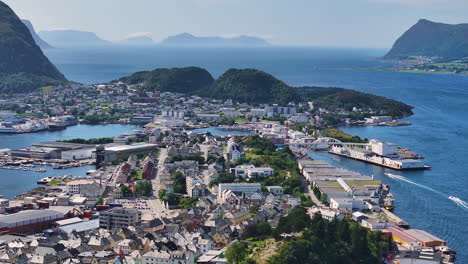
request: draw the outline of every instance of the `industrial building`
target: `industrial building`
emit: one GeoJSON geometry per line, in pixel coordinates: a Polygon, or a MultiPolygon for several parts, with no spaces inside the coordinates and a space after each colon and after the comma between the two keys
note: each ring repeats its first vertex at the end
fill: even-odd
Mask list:
{"type": "Polygon", "coordinates": [[[0,234],[18,233],[31,231],[36,230],[40,230],[49,227],[54,221],[60,220],[64,218],[64,214],[58,211],[47,209],[41,210],[29,210],[23,211],[13,214],[0,216],[0,234]]]}
{"type": "Polygon", "coordinates": [[[53,141],[51,142],[45,142],[33,143],[31,149],[27,149],[15,150],[11,151],[11,156],[17,156],[30,158],[53,159],[61,159],[72,160],[89,159],[94,158],[93,153],[95,149],[95,145],[58,142],[53,141]]]}
{"type": "Polygon", "coordinates": [[[106,162],[111,162],[117,160],[126,160],[129,156],[133,154],[135,155],[146,154],[157,150],[157,144],[141,143],[137,144],[127,145],[110,145],[105,147],[102,153],[98,154],[103,156],[102,159],[106,162]]]}
{"type": "Polygon", "coordinates": [[[411,229],[407,230],[397,227],[388,227],[387,230],[392,233],[393,240],[405,246],[408,246],[414,248],[422,247],[426,247],[445,246],[447,242],[435,236],[430,234],[425,231],[416,229],[411,229]]]}

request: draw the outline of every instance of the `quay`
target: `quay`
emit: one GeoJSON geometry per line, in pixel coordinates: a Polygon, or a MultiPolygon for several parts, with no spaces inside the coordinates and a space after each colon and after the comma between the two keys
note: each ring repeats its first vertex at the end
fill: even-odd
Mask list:
{"type": "Polygon", "coordinates": [[[381,208],[382,213],[386,215],[389,219],[391,221],[395,223],[400,227],[407,229],[411,228],[410,227],[410,225],[405,221],[394,214],[388,210],[384,208],[381,208]]]}
{"type": "Polygon", "coordinates": [[[310,149],[315,150],[325,150],[332,154],[365,162],[384,167],[397,170],[422,170],[431,169],[431,166],[425,165],[421,160],[423,157],[405,148],[399,148],[396,144],[387,142],[382,142],[375,139],[370,140],[368,143],[362,143],[342,142],[336,138],[321,137],[310,143],[304,142],[300,142],[288,143],[289,146],[301,148],[306,150],[310,149]]]}
{"type": "Polygon", "coordinates": [[[340,156],[372,164],[396,170],[425,170],[433,168],[427,165],[421,164],[421,162],[416,160],[410,159],[388,159],[383,158],[375,160],[362,157],[358,157],[349,155],[344,153],[336,152],[330,149],[329,153],[340,156]]]}

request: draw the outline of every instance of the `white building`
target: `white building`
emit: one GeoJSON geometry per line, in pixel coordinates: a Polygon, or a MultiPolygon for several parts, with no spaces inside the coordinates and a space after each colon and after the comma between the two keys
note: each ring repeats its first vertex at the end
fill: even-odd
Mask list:
{"type": "Polygon", "coordinates": [[[387,142],[382,142],[375,139],[371,139],[369,143],[370,149],[373,152],[381,156],[393,156],[398,155],[398,147],[396,144],[387,142]]]}
{"type": "Polygon", "coordinates": [[[264,109],[251,109],[250,114],[253,116],[266,116],[266,110],[264,109]]]}
{"type": "Polygon", "coordinates": [[[218,187],[218,196],[222,195],[222,193],[226,190],[233,191],[231,192],[245,194],[246,196],[250,196],[255,193],[261,191],[261,184],[259,183],[220,183],[218,187]]]}
{"type": "Polygon", "coordinates": [[[270,176],[273,175],[274,171],[272,168],[266,167],[256,167],[252,165],[241,165],[231,169],[231,173],[232,171],[236,177],[239,177],[253,179],[270,176]]]}
{"type": "Polygon", "coordinates": [[[95,181],[89,180],[75,180],[77,181],[73,181],[66,183],[66,192],[70,194],[80,194],[85,197],[96,197],[100,195],[101,191],[100,184],[95,181]]]}
{"type": "Polygon", "coordinates": [[[167,117],[183,119],[185,115],[185,112],[181,110],[165,109],[166,110],[162,110],[161,115],[163,117],[167,117]]]}
{"type": "Polygon", "coordinates": [[[75,149],[61,152],[61,158],[65,160],[76,160],[91,159],[95,158],[95,154],[94,153],[96,150],[95,146],[91,148],[87,148],[75,149]]]}
{"type": "Polygon", "coordinates": [[[392,117],[388,116],[373,116],[369,118],[366,118],[366,123],[369,124],[376,124],[383,123],[392,122],[392,117]]]}
{"type": "Polygon", "coordinates": [[[269,186],[265,187],[267,188],[269,192],[275,195],[283,195],[284,191],[283,187],[279,186],[269,186]]]}
{"type": "Polygon", "coordinates": [[[225,158],[230,161],[233,162],[234,162],[238,159],[244,155],[244,153],[243,149],[240,145],[236,143],[234,138],[230,138],[228,142],[227,148],[225,154],[225,158]]]}

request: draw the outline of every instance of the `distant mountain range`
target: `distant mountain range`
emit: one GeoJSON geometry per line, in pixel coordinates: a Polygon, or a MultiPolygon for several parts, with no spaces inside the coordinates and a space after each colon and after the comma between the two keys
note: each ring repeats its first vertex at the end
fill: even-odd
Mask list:
{"type": "Polygon", "coordinates": [[[239,102],[244,102],[254,104],[271,104],[275,103],[285,105],[291,102],[299,102],[314,101],[315,106],[330,108],[342,108],[350,110],[354,107],[363,108],[370,108],[397,117],[412,115],[412,107],[400,102],[382,97],[347,89],[337,88],[309,87],[292,87],[271,75],[262,71],[254,69],[231,69],[222,74],[216,81],[207,70],[197,67],[187,67],[185,68],[157,69],[150,71],[138,72],[118,80],[130,84],[143,84],[142,90],[151,91],[155,90],[190,94],[223,100],[230,99],[239,102]]]}
{"type": "Polygon", "coordinates": [[[184,33],[166,38],[162,42],[158,43],[154,42],[152,38],[148,36],[139,36],[129,37],[121,41],[115,42],[104,40],[92,32],[72,30],[52,30],[48,31],[40,31],[38,34],[41,38],[56,47],[69,47],[115,45],[153,45],[176,46],[242,46],[246,47],[253,46],[266,46],[271,45],[265,40],[257,37],[247,36],[242,36],[230,38],[225,38],[216,36],[210,37],[199,37],[188,33],[184,33]]]}
{"type": "Polygon", "coordinates": [[[242,35],[244,36],[229,38],[225,38],[216,36],[210,37],[200,37],[187,33],[183,33],[178,35],[168,37],[161,42],[162,45],[181,46],[266,46],[270,45],[266,40],[256,37],[242,35]]]}
{"type": "Polygon", "coordinates": [[[459,24],[453,25],[433,22],[425,19],[421,19],[400,37],[395,43],[390,51],[385,55],[384,59],[406,59],[417,56],[421,56],[442,59],[459,59],[468,57],[468,24],[459,24]]]}
{"type": "Polygon", "coordinates": [[[151,37],[147,36],[135,36],[133,37],[129,37],[120,42],[120,44],[135,45],[154,45],[155,43],[151,37]]]}
{"type": "Polygon", "coordinates": [[[0,0],[0,93],[7,93],[28,92],[43,86],[56,85],[66,82],[66,79],[48,59],[43,53],[41,49],[36,43],[30,30],[18,17],[10,7],[0,0]]]}
{"type": "Polygon", "coordinates": [[[50,45],[39,36],[36,32],[32,24],[29,20],[24,19],[20,20],[26,25],[30,32],[34,40],[38,46],[42,49],[49,49],[53,47],[50,45]]]}
{"type": "Polygon", "coordinates": [[[112,43],[102,39],[92,32],[73,30],[52,30],[50,31],[41,31],[38,33],[40,37],[52,45],[58,47],[86,46],[99,46],[108,45],[112,43]]]}

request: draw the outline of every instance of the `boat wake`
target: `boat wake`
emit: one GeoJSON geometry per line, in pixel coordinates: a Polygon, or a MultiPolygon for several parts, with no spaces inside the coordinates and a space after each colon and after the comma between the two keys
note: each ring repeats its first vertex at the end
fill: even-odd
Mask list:
{"type": "Polygon", "coordinates": [[[465,209],[468,209],[468,203],[457,197],[451,196],[447,197],[458,205],[465,209]]]}
{"type": "Polygon", "coordinates": [[[441,192],[429,187],[415,182],[407,178],[402,176],[389,173],[386,173],[384,174],[391,178],[401,180],[410,183],[419,187],[430,191],[436,193],[440,195],[447,196],[441,192]]]}
{"type": "MultiPolygon", "coordinates": [[[[441,195],[445,197],[447,197],[444,193],[441,192],[429,187],[415,182],[403,176],[393,174],[389,173],[386,173],[384,174],[393,179],[397,179],[403,181],[404,181],[435,193],[441,195]]],[[[451,196],[450,196],[447,198],[451,200],[461,207],[465,209],[468,209],[468,203],[457,197],[451,196]]]]}

